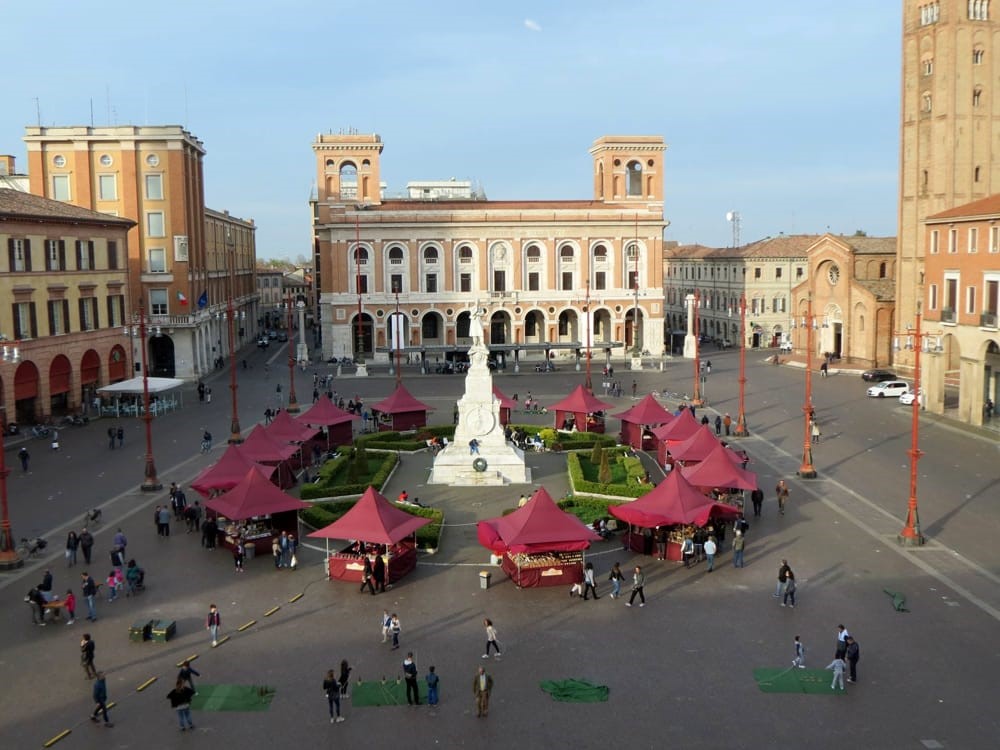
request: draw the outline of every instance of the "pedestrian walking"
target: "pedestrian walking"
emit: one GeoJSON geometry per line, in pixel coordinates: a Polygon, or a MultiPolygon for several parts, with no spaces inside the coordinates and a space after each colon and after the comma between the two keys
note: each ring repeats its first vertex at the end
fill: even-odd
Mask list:
{"type": "Polygon", "coordinates": [[[79,542],[81,551],[83,554],[85,563],[89,565],[91,563],[92,551],[94,540],[88,529],[84,527],[79,536],[79,542]]]}
{"type": "Polygon", "coordinates": [[[387,610],[384,610],[381,620],[382,639],[382,643],[386,643],[391,632],[392,617],[387,610]]]}
{"type": "Polygon", "coordinates": [[[244,573],[245,549],[243,539],[238,539],[235,543],[233,548],[234,568],[237,573],[244,573]]]}
{"type": "Polygon", "coordinates": [[[212,389],[207,387],[205,397],[206,403],[211,403],[212,399],[212,389]]]}
{"type": "Polygon", "coordinates": [[[89,633],[84,633],[80,642],[81,658],[81,665],[85,672],[85,678],[89,679],[97,677],[98,673],[94,665],[94,661],[96,645],[89,633]]]}
{"type": "Polygon", "coordinates": [[[203,432],[201,447],[201,452],[206,453],[210,451],[212,446],[212,436],[210,432],[206,428],[203,432]]]}
{"type": "Polygon", "coordinates": [[[593,599],[595,600],[599,599],[596,589],[595,575],[593,563],[588,561],[585,565],[584,576],[584,586],[583,599],[587,601],[589,592],[593,594],[593,599]]]}
{"type": "Polygon", "coordinates": [[[435,666],[431,665],[425,679],[427,686],[427,700],[428,704],[433,706],[438,704],[438,694],[439,678],[435,670],[435,666]]]}
{"type": "Polygon", "coordinates": [[[637,395],[637,380],[633,379],[631,388],[632,396],[633,400],[635,400],[637,395]]]}
{"type": "Polygon", "coordinates": [[[161,537],[170,537],[170,519],[171,514],[169,509],[165,506],[159,506],[158,517],[158,532],[161,537]]]}
{"type": "Polygon", "coordinates": [[[718,546],[714,536],[709,536],[704,545],[704,550],[707,562],[707,573],[713,572],[714,568],[714,559],[718,550],[718,546]]]}
{"type": "Polygon", "coordinates": [[[793,667],[805,668],[805,648],[801,640],[799,635],[795,635],[793,643],[794,649],[794,657],[792,663],[793,667]]]}
{"type": "Polygon", "coordinates": [[[737,568],[744,568],[744,557],[745,539],[742,531],[736,530],[734,534],[733,545],[733,565],[737,568]]]}
{"type": "Polygon", "coordinates": [[[609,575],[609,580],[612,586],[611,598],[615,599],[619,597],[621,589],[621,585],[624,578],[623,574],[620,568],[620,564],[616,561],[613,565],[609,575]]]}
{"type": "Polygon", "coordinates": [[[402,666],[404,674],[404,678],[406,690],[407,701],[409,705],[420,705],[418,683],[418,672],[412,652],[408,652],[402,666]]]}
{"type": "Polygon", "coordinates": [[[639,607],[644,607],[645,603],[644,590],[645,576],[640,566],[635,566],[633,574],[632,592],[629,601],[625,603],[627,607],[631,607],[636,597],[639,596],[640,600],[639,607]]]}
{"type": "Polygon", "coordinates": [[[846,654],[846,659],[849,665],[850,673],[848,681],[852,683],[856,682],[857,678],[857,664],[860,658],[860,647],[856,640],[851,636],[847,636],[845,640],[847,645],[846,654]]]}
{"type": "Polygon", "coordinates": [[[730,414],[726,413],[723,417],[723,423],[725,434],[726,436],[730,436],[731,432],[732,420],[730,414]]]}
{"type": "Polygon", "coordinates": [[[281,552],[280,543],[278,537],[273,537],[271,548],[275,568],[278,569],[281,567],[281,552]]]}
{"type": "Polygon", "coordinates": [[[776,493],[780,515],[784,515],[785,511],[785,506],[789,496],[789,489],[784,479],[778,481],[776,488],[776,493]]]}
{"type": "Polygon", "coordinates": [[[329,669],[323,682],[323,689],[326,695],[328,702],[330,719],[330,723],[338,723],[344,721],[340,709],[340,698],[341,688],[333,669],[329,669]]]}
{"type": "Polygon", "coordinates": [[[21,463],[23,472],[28,472],[30,459],[30,454],[26,447],[22,446],[18,452],[18,456],[21,463]]]}
{"type": "Polygon", "coordinates": [[[707,360],[705,366],[706,374],[710,374],[711,373],[712,365],[711,360],[707,360]]]}
{"type": "Polygon", "coordinates": [[[490,695],[493,688],[493,678],[486,672],[484,667],[480,666],[474,679],[473,690],[476,701],[476,713],[477,717],[483,718],[488,715],[490,695]]]}
{"type": "Polygon", "coordinates": [[[93,578],[85,571],[81,574],[82,586],[82,594],[87,603],[88,611],[88,615],[86,619],[93,622],[97,619],[95,602],[97,594],[97,585],[93,578]]]}
{"type": "Polygon", "coordinates": [[[820,441],[821,433],[819,426],[815,419],[810,419],[811,443],[817,443],[820,441]]]}
{"type": "Polygon", "coordinates": [[[501,658],[501,650],[497,640],[497,633],[495,628],[490,619],[486,618],[484,621],[484,625],[486,632],[486,649],[482,656],[483,659],[488,659],[490,654],[491,647],[496,650],[496,658],[501,658]]]}
{"type": "Polygon", "coordinates": [[[190,687],[194,694],[198,694],[196,688],[193,682],[193,676],[201,676],[199,672],[191,665],[190,660],[184,660],[181,665],[177,678],[179,682],[185,683],[190,687]]]}
{"type": "Polygon", "coordinates": [[[349,698],[349,680],[352,669],[346,659],[343,659],[340,664],[340,669],[338,681],[340,688],[340,695],[344,698],[349,698]]]}
{"type": "Polygon", "coordinates": [[[837,637],[836,654],[842,658],[846,656],[848,643],[847,640],[851,635],[843,624],[837,626],[837,637]]]}
{"type": "Polygon", "coordinates": [[[777,584],[775,593],[773,596],[778,599],[782,596],[788,576],[791,572],[791,569],[786,559],[782,559],[779,568],[777,576],[777,584]]]}
{"type": "Polygon", "coordinates": [[[392,638],[392,650],[398,649],[399,645],[399,637],[401,630],[401,624],[397,614],[393,613],[391,616],[390,625],[390,630],[392,638]]]}
{"type": "Polygon", "coordinates": [[[64,600],[64,608],[67,614],[67,625],[71,625],[75,623],[76,599],[71,589],[67,589],[64,600]]]}
{"type": "Polygon", "coordinates": [[[180,727],[180,731],[192,730],[195,728],[191,719],[190,706],[191,700],[194,694],[194,690],[179,677],[178,678],[174,688],[166,696],[170,702],[172,708],[176,710],[177,715],[180,727]]]}
{"type": "Polygon", "coordinates": [[[75,531],[70,530],[67,535],[65,547],[65,555],[67,562],[67,567],[74,567],[77,561],[77,550],[79,546],[79,538],[75,531]]]}
{"type": "Polygon", "coordinates": [[[123,447],[125,434],[124,430],[120,425],[116,430],[116,435],[118,443],[118,447],[123,447]]]}
{"type": "Polygon", "coordinates": [[[761,513],[764,496],[763,490],[758,487],[751,491],[751,499],[754,516],[757,517],[761,516],[761,513]]]}
{"type": "Polygon", "coordinates": [[[692,532],[688,532],[683,541],[681,547],[681,553],[685,568],[689,568],[694,560],[695,562],[695,546],[692,532]]]}
{"type": "Polygon", "coordinates": [[[386,568],[384,559],[381,554],[376,554],[373,563],[373,578],[374,586],[380,593],[385,593],[386,589],[386,568]]]}
{"type": "Polygon", "coordinates": [[[207,617],[206,624],[206,628],[210,633],[213,647],[217,646],[218,640],[219,630],[221,626],[221,616],[217,607],[213,602],[210,607],[207,617]]]}
{"type": "Polygon", "coordinates": [[[374,555],[369,555],[364,557],[363,562],[362,582],[358,593],[363,593],[367,587],[371,595],[375,595],[374,580],[374,555]]]}
{"type": "Polygon", "coordinates": [[[844,679],[844,675],[846,664],[844,660],[840,655],[836,655],[834,660],[824,669],[833,670],[833,678],[831,684],[831,690],[835,690],[839,684],[840,690],[845,690],[844,679]]]}
{"type": "Polygon", "coordinates": [[[795,605],[796,583],[794,573],[789,569],[787,576],[784,589],[783,599],[781,605],[783,607],[788,606],[794,609],[795,605]]]}
{"type": "Polygon", "coordinates": [[[824,361],[820,367],[821,377],[826,378],[828,375],[828,368],[829,366],[828,361],[824,361]]]}
{"type": "MultiPolygon", "coordinates": [[[[722,429],[722,419],[721,415],[717,415],[714,422],[715,426],[715,432],[716,436],[720,436],[722,429]]],[[[702,419],[704,424],[708,424],[708,418],[706,414],[702,419]]]]}
{"type": "Polygon", "coordinates": [[[90,718],[92,722],[96,723],[100,722],[99,715],[103,718],[104,725],[111,728],[113,725],[108,716],[107,702],[108,698],[105,676],[103,672],[97,672],[95,675],[96,678],[92,687],[92,696],[95,706],[90,718]]]}

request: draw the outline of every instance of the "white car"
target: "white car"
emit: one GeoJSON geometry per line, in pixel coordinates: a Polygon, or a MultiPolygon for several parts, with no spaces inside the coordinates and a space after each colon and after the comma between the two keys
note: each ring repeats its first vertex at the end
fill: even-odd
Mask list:
{"type": "Polygon", "coordinates": [[[912,405],[917,398],[917,393],[911,391],[907,391],[899,396],[899,400],[900,404],[905,405],[912,405]]]}
{"type": "Polygon", "coordinates": [[[779,350],[783,353],[791,353],[793,350],[793,346],[791,341],[785,341],[780,344],[779,350]]]}
{"type": "Polygon", "coordinates": [[[884,381],[872,386],[867,389],[867,396],[880,398],[889,397],[898,397],[909,392],[909,387],[906,382],[897,380],[884,381]]]}

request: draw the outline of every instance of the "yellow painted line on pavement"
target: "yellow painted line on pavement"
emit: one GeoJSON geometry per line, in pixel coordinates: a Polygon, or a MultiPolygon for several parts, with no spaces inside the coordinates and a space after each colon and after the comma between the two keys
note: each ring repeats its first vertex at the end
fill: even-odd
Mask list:
{"type": "Polygon", "coordinates": [[[304,595],[303,593],[299,593],[289,600],[288,603],[293,603],[297,601],[303,597],[304,595]]]}
{"type": "Polygon", "coordinates": [[[136,688],[136,692],[141,692],[158,680],[158,677],[154,676],[143,683],[136,688]]]}
{"type": "Polygon", "coordinates": [[[194,661],[199,658],[199,654],[192,654],[192,655],[183,660],[175,665],[177,668],[181,668],[185,662],[190,662],[194,661]]]}
{"type": "Polygon", "coordinates": [[[48,748],[52,746],[59,741],[63,739],[70,734],[72,730],[64,730],[50,739],[44,743],[43,747],[48,748]]]}
{"type": "Polygon", "coordinates": [[[280,605],[278,605],[267,611],[264,614],[265,617],[268,617],[281,609],[280,605]]]}
{"type": "Polygon", "coordinates": [[[225,635],[215,643],[212,647],[216,649],[219,645],[220,646],[229,640],[231,638],[227,635],[225,635]]]}
{"type": "Polygon", "coordinates": [[[254,620],[252,620],[238,628],[238,632],[242,632],[253,626],[258,621],[254,620]]]}

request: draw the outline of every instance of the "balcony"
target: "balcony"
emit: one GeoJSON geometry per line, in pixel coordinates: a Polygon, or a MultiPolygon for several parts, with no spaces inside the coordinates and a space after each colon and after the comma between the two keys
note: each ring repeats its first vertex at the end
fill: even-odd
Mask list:
{"type": "Polygon", "coordinates": [[[941,313],[941,317],[940,319],[942,323],[956,324],[956,312],[954,308],[942,308],[941,313]]]}
{"type": "Polygon", "coordinates": [[[980,316],[980,327],[995,329],[998,327],[998,317],[996,311],[992,312],[983,312],[980,316]]]}

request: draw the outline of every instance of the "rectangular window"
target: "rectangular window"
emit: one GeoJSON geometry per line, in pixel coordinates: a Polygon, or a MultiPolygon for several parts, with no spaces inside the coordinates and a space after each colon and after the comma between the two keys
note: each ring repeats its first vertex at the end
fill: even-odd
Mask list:
{"type": "Polygon", "coordinates": [[[780,266],[775,269],[775,279],[781,279],[783,270],[780,266]]]}
{"type": "Polygon", "coordinates": [[[390,293],[403,293],[403,274],[390,274],[390,293]]]}
{"type": "Polygon", "coordinates": [[[494,270],[493,277],[493,291],[498,292],[506,292],[506,276],[505,271],[499,270],[494,270]]]}
{"type": "Polygon", "coordinates": [[[938,286],[935,284],[930,284],[928,290],[928,310],[937,310],[938,304],[938,286]]]}
{"type": "Polygon", "coordinates": [[[990,230],[990,240],[989,253],[996,253],[1000,252],[1000,226],[992,226],[990,230]]]}
{"type": "Polygon", "coordinates": [[[149,259],[148,262],[148,273],[166,273],[167,269],[166,264],[166,251],[162,248],[152,248],[148,250],[149,259]]]}
{"type": "Polygon", "coordinates": [[[367,294],[369,285],[368,284],[368,276],[364,274],[356,276],[357,294],[367,294]]]}
{"type": "Polygon", "coordinates": [[[117,200],[116,177],[114,174],[103,174],[98,176],[98,188],[99,200],[104,201],[110,201],[117,200]]]}
{"type": "Polygon", "coordinates": [[[539,291],[540,278],[538,272],[529,272],[528,277],[528,291],[539,291]]]}
{"type": "Polygon", "coordinates": [[[638,283],[638,273],[634,270],[630,270],[627,274],[628,289],[633,290],[637,289],[638,283]]]}
{"type": "Polygon", "coordinates": [[[108,326],[113,328],[123,325],[124,313],[124,295],[109,295],[106,299],[108,326]]]}
{"type": "Polygon", "coordinates": [[[471,274],[467,273],[461,273],[459,280],[459,292],[472,292],[472,279],[471,274]]]}
{"type": "Polygon", "coordinates": [[[574,275],[572,271],[561,272],[561,290],[570,291],[574,289],[574,275]]]}
{"type": "Polygon", "coordinates": [[[966,314],[972,315],[975,314],[976,308],[976,290],[974,286],[967,287],[966,304],[966,314]]]}
{"type": "Polygon", "coordinates": [[[118,253],[117,242],[112,240],[107,240],[107,269],[114,270],[118,269],[118,253]]]}
{"type": "Polygon", "coordinates": [[[607,288],[606,272],[602,271],[596,271],[594,278],[594,286],[595,290],[606,290],[607,288]]]}
{"type": "Polygon", "coordinates": [[[761,279],[762,277],[762,269],[759,267],[755,267],[754,270],[754,278],[757,279],[761,279]]]}
{"type": "Polygon", "coordinates": [[[9,270],[12,272],[28,272],[32,270],[31,263],[30,240],[26,239],[20,239],[8,238],[8,250],[9,270]]]}
{"type": "Polygon", "coordinates": [[[38,336],[35,303],[31,302],[12,303],[13,325],[13,339],[20,339],[37,338],[38,336]]]}
{"type": "Polygon", "coordinates": [[[1000,293],[1000,280],[987,280],[985,284],[983,307],[983,312],[980,324],[982,326],[996,328],[998,324],[997,316],[998,310],[998,293],[1000,293]]]}
{"type": "Polygon", "coordinates": [[[930,246],[929,250],[930,254],[939,254],[939,230],[932,230],[930,234],[930,246]]]}
{"type": "Polygon", "coordinates": [[[164,315],[168,314],[168,291],[165,289],[150,289],[149,293],[150,309],[152,315],[164,315]]]}
{"type": "Polygon", "coordinates": [[[94,261],[95,257],[94,242],[85,240],[76,240],[76,251],[77,269],[82,271],[94,269],[94,261]]]}
{"type": "Polygon", "coordinates": [[[425,274],[425,292],[430,293],[435,293],[438,291],[437,282],[437,274],[425,274]]]}
{"type": "Polygon", "coordinates": [[[82,331],[96,330],[99,326],[99,322],[97,314],[97,299],[92,297],[90,298],[81,298],[79,301],[80,329],[82,331]]]}
{"type": "Polygon", "coordinates": [[[163,188],[162,175],[158,174],[147,174],[145,177],[146,200],[163,200],[163,188]]]}
{"type": "Polygon", "coordinates": [[[957,253],[957,229],[949,229],[948,246],[948,253],[952,254],[957,253]]]}
{"type": "Polygon", "coordinates": [[[959,280],[957,275],[945,275],[944,284],[942,306],[942,320],[949,322],[955,322],[955,313],[958,301],[958,288],[959,280]]]}
{"type": "Polygon", "coordinates": [[[46,240],[46,271],[66,271],[65,248],[65,240],[46,240]]]}
{"type": "Polygon", "coordinates": [[[68,201],[71,199],[70,190],[70,180],[69,175],[54,175],[52,178],[52,196],[54,200],[63,201],[68,201]]]}
{"type": "Polygon", "coordinates": [[[968,253],[972,254],[977,252],[978,230],[976,227],[970,227],[968,231],[968,253]]]}
{"type": "Polygon", "coordinates": [[[47,304],[48,308],[49,326],[49,335],[55,336],[69,333],[69,304],[68,300],[50,300],[47,304]]]}
{"type": "Polygon", "coordinates": [[[165,237],[165,231],[164,216],[163,212],[148,212],[146,216],[146,231],[147,237],[165,237]]]}
{"type": "Polygon", "coordinates": [[[796,267],[796,278],[799,279],[803,278],[804,274],[804,268],[802,267],[796,267]]]}

